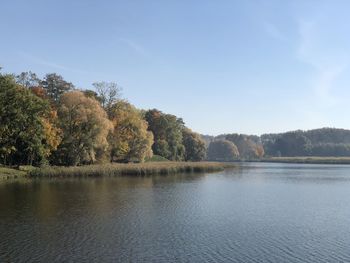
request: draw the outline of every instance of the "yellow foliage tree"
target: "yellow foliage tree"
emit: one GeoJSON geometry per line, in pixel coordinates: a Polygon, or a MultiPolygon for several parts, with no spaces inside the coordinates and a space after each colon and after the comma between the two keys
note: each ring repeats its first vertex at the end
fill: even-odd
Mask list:
{"type": "Polygon", "coordinates": [[[143,162],[145,158],[150,157],[154,154],[152,152],[153,136],[152,132],[147,131],[148,126],[147,122],[143,119],[139,110],[138,110],[132,105],[126,101],[120,100],[113,105],[110,111],[110,117],[114,128],[109,138],[109,141],[111,149],[111,161],[124,162],[136,161],[137,162],[143,162]]]}
{"type": "Polygon", "coordinates": [[[53,151],[57,150],[57,148],[61,142],[62,141],[61,134],[61,129],[60,129],[56,126],[57,122],[57,112],[53,110],[51,110],[49,114],[48,118],[42,118],[42,122],[45,141],[47,146],[46,145],[45,153],[44,153],[46,157],[49,157],[53,151]]]}
{"type": "Polygon", "coordinates": [[[58,111],[59,123],[63,133],[62,141],[55,154],[53,161],[59,164],[71,165],[86,164],[93,163],[103,158],[104,153],[107,153],[108,145],[107,137],[109,133],[113,128],[112,124],[108,119],[106,113],[99,103],[95,99],[86,97],[82,92],[78,91],[66,92],[61,96],[58,111]]]}

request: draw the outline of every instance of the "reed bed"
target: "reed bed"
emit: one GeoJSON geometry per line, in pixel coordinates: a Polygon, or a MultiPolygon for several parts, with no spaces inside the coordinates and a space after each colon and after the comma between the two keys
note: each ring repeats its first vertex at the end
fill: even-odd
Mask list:
{"type": "Polygon", "coordinates": [[[140,163],[118,164],[88,165],[84,166],[66,167],[50,166],[36,169],[29,172],[29,177],[88,177],[111,176],[122,176],[126,175],[133,176],[166,175],[180,173],[190,173],[211,172],[220,171],[231,165],[215,162],[156,162],[152,163],[140,163]]]}

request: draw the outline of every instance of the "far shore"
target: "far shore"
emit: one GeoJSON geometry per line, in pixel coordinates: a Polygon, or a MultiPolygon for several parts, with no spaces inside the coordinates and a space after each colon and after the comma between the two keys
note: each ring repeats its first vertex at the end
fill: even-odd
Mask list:
{"type": "Polygon", "coordinates": [[[256,161],[263,162],[286,163],[292,163],[319,164],[350,164],[350,157],[325,157],[309,156],[305,156],[303,157],[274,157],[264,158],[256,161]]]}
{"type": "Polygon", "coordinates": [[[225,161],[223,162],[230,163],[249,163],[253,162],[274,163],[288,163],[309,164],[350,164],[350,156],[348,157],[337,157],[329,156],[325,157],[313,156],[301,156],[297,157],[266,157],[259,159],[238,159],[231,161],[225,161]]]}

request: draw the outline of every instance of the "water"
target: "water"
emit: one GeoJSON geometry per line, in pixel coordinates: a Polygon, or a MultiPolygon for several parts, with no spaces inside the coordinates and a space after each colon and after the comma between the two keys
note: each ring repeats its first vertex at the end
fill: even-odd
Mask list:
{"type": "Polygon", "coordinates": [[[350,166],[332,165],[265,164],[253,163],[244,165],[240,168],[214,174],[169,176],[165,177],[135,178],[63,179],[0,183],[0,262],[350,262],[350,166]]]}

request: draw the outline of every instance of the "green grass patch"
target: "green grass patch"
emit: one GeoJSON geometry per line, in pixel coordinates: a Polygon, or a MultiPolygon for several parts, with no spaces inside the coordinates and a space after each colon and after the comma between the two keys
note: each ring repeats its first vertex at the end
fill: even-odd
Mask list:
{"type": "Polygon", "coordinates": [[[27,172],[18,169],[6,167],[0,166],[0,180],[3,179],[8,179],[24,177],[27,175],[27,172]]]}
{"type": "Polygon", "coordinates": [[[179,173],[187,173],[210,172],[220,171],[227,167],[232,167],[232,164],[227,164],[215,162],[149,162],[145,163],[114,164],[93,165],[70,167],[44,167],[35,169],[29,172],[29,176],[34,177],[87,177],[110,176],[122,176],[126,175],[135,176],[164,175],[179,173]]]}
{"type": "Polygon", "coordinates": [[[148,158],[144,161],[147,162],[169,162],[169,160],[164,157],[158,155],[154,155],[150,158],[148,158]]]}

